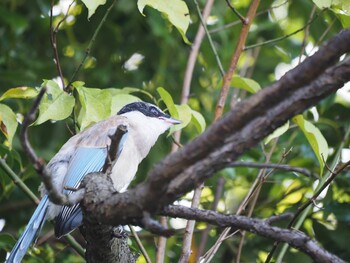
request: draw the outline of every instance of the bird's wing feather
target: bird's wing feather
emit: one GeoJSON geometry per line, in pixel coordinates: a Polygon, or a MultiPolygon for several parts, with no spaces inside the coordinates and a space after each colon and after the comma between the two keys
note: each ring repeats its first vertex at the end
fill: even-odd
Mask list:
{"type": "MultiPolygon", "coordinates": [[[[104,147],[95,148],[89,147],[79,147],[76,151],[70,162],[66,176],[64,182],[63,187],[77,188],[86,174],[93,172],[97,172],[101,171],[105,162],[108,148],[104,147]]],[[[70,232],[81,225],[82,221],[82,212],[79,204],[72,206],[63,206],[59,214],[56,218],[55,233],[56,237],[60,237],[70,232]]],[[[127,134],[126,132],[123,136],[119,143],[117,150],[119,155],[121,153],[127,134]]],[[[63,192],[69,193],[72,191],[66,190],[63,192]]]]}
{"type": "Polygon", "coordinates": [[[7,263],[15,263],[20,262],[26,253],[30,245],[40,232],[43,225],[45,221],[45,216],[48,205],[48,197],[46,194],[42,199],[31,218],[24,231],[21,236],[12,250],[8,259],[7,258],[7,263]]]}

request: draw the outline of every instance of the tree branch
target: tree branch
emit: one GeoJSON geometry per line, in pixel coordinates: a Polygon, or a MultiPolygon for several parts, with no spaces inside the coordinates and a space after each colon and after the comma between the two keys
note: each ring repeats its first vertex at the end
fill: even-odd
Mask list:
{"type": "Polygon", "coordinates": [[[44,160],[38,157],[32,147],[29,141],[28,136],[28,128],[36,118],[36,114],[39,107],[41,101],[46,92],[46,87],[42,87],[36,99],[35,100],[31,109],[24,119],[22,128],[20,132],[20,140],[23,150],[38,173],[40,175],[50,200],[52,202],[59,205],[71,205],[77,203],[83,198],[82,194],[79,199],[77,195],[71,195],[63,194],[53,183],[50,172],[47,168],[44,160]]]}
{"type": "MultiPolygon", "coordinates": [[[[316,53],[310,57],[275,83],[236,105],[236,107],[212,125],[200,136],[178,151],[170,155],[157,165],[149,174],[145,182],[124,193],[116,193],[107,189],[102,189],[97,183],[87,192],[83,201],[83,206],[101,222],[112,225],[129,224],[142,225],[143,212],[155,213],[171,203],[209,178],[217,171],[223,168],[226,164],[235,160],[245,151],[254,146],[274,130],[295,115],[300,113],[343,86],[343,84],[350,80],[350,58],[339,65],[334,65],[343,54],[350,51],[350,28],[342,32],[332,39],[316,53]],[[97,195],[101,202],[91,202],[93,195],[97,195]]],[[[307,247],[314,250],[315,243],[306,239],[307,247]]],[[[95,178],[90,178],[89,184],[94,182],[95,178]]]]}
{"type": "Polygon", "coordinates": [[[103,205],[92,208],[106,222],[131,223],[126,219],[135,218],[140,218],[141,211],[145,210],[153,212],[165,205],[169,204],[207,179],[230,162],[234,161],[241,154],[252,147],[275,129],[283,124],[293,116],[302,112],[341,87],[346,82],[350,80],[350,59],[325,71],[326,67],[336,62],[342,54],[350,49],[350,28],[338,35],[316,53],[287,74],[277,82],[269,87],[265,88],[245,101],[238,103],[236,107],[222,118],[208,128],[206,132],[178,151],[170,155],[157,165],[153,169],[144,183],[125,193],[107,196],[103,205]],[[113,207],[113,211],[105,213],[108,206],[113,207]],[[115,209],[125,203],[129,204],[121,209],[115,209]],[[120,211],[125,209],[122,217],[120,211]],[[315,78],[323,72],[325,73],[317,78],[315,78]]]}
{"type": "Polygon", "coordinates": [[[282,170],[286,171],[295,172],[302,174],[308,177],[312,177],[314,175],[309,170],[301,167],[297,167],[283,164],[267,163],[244,162],[237,161],[233,162],[228,162],[226,167],[241,167],[260,168],[269,168],[282,170]]]}
{"type": "Polygon", "coordinates": [[[259,219],[242,216],[221,214],[213,211],[196,209],[179,206],[167,206],[160,213],[160,214],[169,216],[189,219],[204,222],[222,227],[231,227],[240,229],[266,237],[275,240],[286,243],[310,256],[315,262],[324,263],[345,263],[345,261],[330,253],[318,245],[316,241],[307,236],[303,233],[299,231],[295,231],[272,226],[267,221],[259,219]]]}
{"type": "Polygon", "coordinates": [[[214,120],[216,120],[222,116],[223,111],[228,93],[232,78],[235,72],[237,65],[239,59],[244,47],[249,31],[251,25],[256,13],[258,7],[261,0],[252,0],[246,17],[242,23],[242,28],[236,47],[231,59],[229,67],[226,73],[223,78],[223,84],[218,101],[216,105],[214,120]]]}

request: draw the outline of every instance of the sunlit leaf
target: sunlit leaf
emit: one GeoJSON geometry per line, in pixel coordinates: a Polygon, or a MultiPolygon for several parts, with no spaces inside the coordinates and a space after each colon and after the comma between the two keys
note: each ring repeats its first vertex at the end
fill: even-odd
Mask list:
{"type": "Polygon", "coordinates": [[[182,36],[184,41],[188,44],[190,43],[186,36],[186,32],[188,28],[190,21],[190,17],[188,8],[185,2],[181,0],[170,0],[166,1],[162,0],[138,0],[137,4],[139,9],[140,13],[144,15],[143,12],[144,9],[147,5],[157,10],[163,14],[169,21],[172,24],[176,27],[182,36]]]}
{"type": "Polygon", "coordinates": [[[192,109],[191,110],[192,116],[192,120],[197,129],[199,133],[201,133],[205,130],[206,126],[206,122],[202,114],[192,109]]]}
{"type": "Polygon", "coordinates": [[[103,119],[105,119],[116,113],[126,104],[133,102],[140,101],[138,97],[128,94],[135,90],[129,89],[119,89],[113,88],[103,89],[89,88],[80,86],[75,88],[77,92],[78,96],[79,104],[76,108],[75,113],[76,119],[81,130],[83,130],[87,127],[103,119]]]}
{"type": "Polygon", "coordinates": [[[84,3],[88,10],[88,19],[90,19],[90,18],[95,12],[98,7],[98,6],[103,5],[106,3],[106,0],[82,0],[83,4],[84,3]]]}
{"type": "Polygon", "coordinates": [[[240,77],[238,76],[234,76],[231,81],[231,86],[233,86],[235,88],[239,88],[247,91],[254,94],[254,93],[258,92],[261,88],[259,84],[260,83],[258,83],[252,79],[240,77]]]}
{"type": "Polygon", "coordinates": [[[324,137],[318,128],[314,125],[308,121],[304,119],[305,118],[301,115],[296,115],[298,116],[293,117],[293,121],[298,125],[303,132],[307,139],[309,143],[319,162],[321,171],[320,174],[324,173],[323,172],[324,165],[324,161],[326,161],[328,157],[328,144],[324,137]]]}
{"type": "MultiPolygon", "coordinates": [[[[170,128],[169,134],[173,134],[172,133],[185,127],[190,123],[192,116],[191,108],[186,104],[181,104],[183,105],[175,105],[176,110],[178,115],[175,118],[181,121],[181,124],[175,125],[170,128]]],[[[173,114],[172,117],[174,117],[173,114]]]]}
{"type": "Polygon", "coordinates": [[[332,3],[332,0],[312,0],[317,7],[321,9],[327,8],[331,7],[332,3]]]}
{"type": "Polygon", "coordinates": [[[346,0],[332,0],[332,10],[338,14],[340,14],[340,13],[345,15],[350,16],[350,1],[346,0]]]}
{"type": "Polygon", "coordinates": [[[5,136],[8,141],[9,145],[8,145],[11,149],[13,137],[16,131],[18,124],[17,122],[15,113],[13,112],[11,108],[6,105],[2,104],[0,104],[0,129],[1,131],[5,136]]]}
{"type": "Polygon", "coordinates": [[[37,119],[33,125],[38,125],[47,121],[50,120],[56,121],[65,119],[71,115],[75,102],[74,97],[70,96],[59,87],[57,83],[51,80],[46,80],[43,84],[47,87],[47,91],[42,100],[39,106],[39,115],[37,119]]]}
{"type": "Polygon", "coordinates": [[[288,130],[289,126],[289,121],[286,122],[288,123],[286,123],[282,126],[276,129],[275,131],[265,138],[265,144],[267,144],[273,139],[278,137],[282,135],[288,130]]]}
{"type": "Polygon", "coordinates": [[[343,28],[347,28],[350,27],[350,16],[342,14],[340,14],[338,13],[337,15],[342,24],[343,28]]]}
{"type": "Polygon", "coordinates": [[[36,97],[38,93],[38,90],[34,88],[28,87],[17,87],[8,90],[4,93],[2,95],[0,98],[0,101],[5,99],[14,98],[28,99],[36,97]]]}
{"type": "Polygon", "coordinates": [[[179,118],[179,113],[178,113],[173,100],[170,94],[164,88],[160,87],[156,89],[158,90],[157,91],[169,111],[170,115],[175,118],[179,118]]]}
{"type": "Polygon", "coordinates": [[[92,124],[97,122],[110,116],[111,112],[111,100],[112,100],[110,92],[108,90],[104,90],[93,88],[79,87],[75,89],[77,91],[78,95],[79,106],[75,109],[76,120],[81,130],[85,130],[84,129],[92,124]]]}

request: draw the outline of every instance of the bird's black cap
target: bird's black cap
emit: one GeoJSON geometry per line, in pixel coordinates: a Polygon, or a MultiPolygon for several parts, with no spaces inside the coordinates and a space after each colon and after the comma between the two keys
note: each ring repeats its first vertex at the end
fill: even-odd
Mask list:
{"type": "Polygon", "coordinates": [[[120,115],[124,113],[135,111],[138,111],[142,113],[146,116],[150,117],[154,117],[159,118],[159,117],[168,118],[172,118],[167,114],[166,114],[156,106],[152,104],[144,102],[134,102],[124,106],[117,114],[120,115]]]}

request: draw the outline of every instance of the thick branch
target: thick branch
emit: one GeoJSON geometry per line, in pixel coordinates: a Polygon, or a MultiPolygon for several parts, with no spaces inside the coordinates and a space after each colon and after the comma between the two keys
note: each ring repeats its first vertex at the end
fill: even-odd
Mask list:
{"type": "Polygon", "coordinates": [[[350,60],[330,68],[312,82],[310,76],[314,77],[320,75],[326,66],[336,62],[342,54],[350,49],[350,29],[341,33],[322,48],[313,56],[307,59],[299,66],[285,75],[281,80],[269,87],[265,88],[255,95],[237,105],[234,109],[208,128],[206,132],[177,152],[170,155],[152,170],[146,182],[125,193],[113,196],[107,195],[103,206],[97,205],[93,210],[98,213],[105,222],[114,223],[130,223],[129,218],[139,218],[144,210],[153,212],[164,206],[169,204],[207,179],[217,171],[224,167],[226,163],[234,161],[237,157],[260,141],[266,136],[293,116],[302,112],[341,87],[346,82],[350,80],[350,60]],[[106,212],[107,207],[113,207],[113,211],[106,212]],[[121,217],[120,210],[125,211],[121,217]]]}
{"type": "MultiPolygon", "coordinates": [[[[285,123],[288,119],[314,105],[330,94],[343,86],[350,78],[350,59],[338,65],[334,65],[344,53],[350,51],[350,29],[343,31],[330,41],[316,53],[272,85],[263,89],[246,100],[237,104],[235,108],[208,128],[206,132],[178,151],[170,155],[153,169],[145,182],[122,194],[100,189],[98,184],[86,195],[83,205],[98,218],[101,222],[113,225],[126,224],[141,224],[144,211],[155,213],[171,203],[206,180],[216,172],[235,160],[245,151],[254,146],[274,130],[285,123]],[[98,194],[102,201],[97,203],[87,202],[89,196],[98,194]]],[[[313,242],[307,241],[308,246],[314,246],[313,242]]]]}
{"type": "Polygon", "coordinates": [[[196,209],[179,206],[167,206],[160,214],[172,217],[177,217],[204,222],[205,222],[222,227],[231,227],[244,230],[275,240],[287,243],[293,247],[309,255],[315,262],[324,263],[329,263],[346,262],[336,256],[328,252],[323,248],[318,245],[316,241],[307,236],[302,232],[271,226],[267,221],[243,216],[231,215],[227,215],[212,211],[196,209]]]}
{"type": "MultiPolygon", "coordinates": [[[[96,218],[94,212],[84,209],[89,206],[83,206],[83,211],[84,215],[83,220],[83,225],[80,230],[83,234],[86,241],[86,261],[90,263],[105,262],[117,263],[118,262],[136,262],[137,256],[130,251],[128,244],[127,238],[117,238],[113,235],[114,231],[114,227],[100,223],[96,218]]],[[[90,173],[83,179],[82,185],[85,189],[86,197],[84,201],[88,203],[103,203],[105,198],[100,195],[95,195],[94,192],[97,184],[101,191],[108,192],[115,192],[112,181],[108,175],[101,173],[90,173]]]]}

